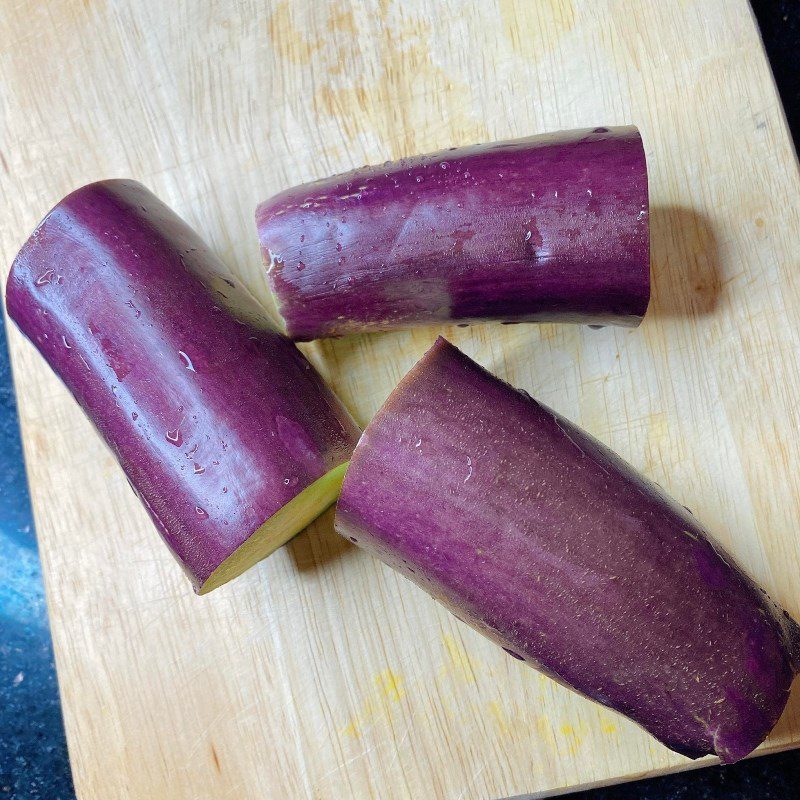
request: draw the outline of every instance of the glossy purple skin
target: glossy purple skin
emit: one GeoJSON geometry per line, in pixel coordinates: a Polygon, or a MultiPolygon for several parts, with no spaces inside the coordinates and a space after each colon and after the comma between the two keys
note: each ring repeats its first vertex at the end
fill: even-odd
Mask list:
{"type": "Polygon", "coordinates": [[[282,334],[245,324],[221,309],[220,301],[195,275],[227,272],[201,239],[177,216],[144,187],[132,181],[114,180],[87,185],[66,197],[44,219],[16,257],[7,285],[8,313],[71,391],[111,448],[170,549],[197,588],[261,524],[308,485],[348,458],[359,434],[355,423],[296,347],[282,334]]]}
{"type": "Polygon", "coordinates": [[[441,337],[396,389],[366,429],[352,457],[338,505],[336,529],[406,575],[468,623],[520,658],[587,696],[632,718],[671,749],[693,758],[714,752],[727,763],[743,758],[767,736],[785,707],[800,653],[800,628],[737,568],[694,517],[607,448],[554,412],[489,374],[441,337]]]}
{"type": "Polygon", "coordinates": [[[257,207],[256,221],[269,280],[290,337],[299,340],[444,322],[470,323],[488,320],[637,325],[647,309],[650,285],[647,171],[641,137],[634,126],[565,132],[479,146],[459,148],[355,171],[285,191],[257,207]]]}

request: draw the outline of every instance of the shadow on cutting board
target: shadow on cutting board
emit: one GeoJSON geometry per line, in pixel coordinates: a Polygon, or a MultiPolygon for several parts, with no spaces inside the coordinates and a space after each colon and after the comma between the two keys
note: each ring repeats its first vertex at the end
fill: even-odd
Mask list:
{"type": "Polygon", "coordinates": [[[348,540],[336,533],[333,525],[335,508],[332,507],[286,545],[298,571],[303,572],[317,569],[335,560],[356,552],[356,548],[348,540]]]}
{"type": "MultiPolygon", "coordinates": [[[[691,208],[675,205],[654,205],[650,210],[651,268],[651,299],[646,317],[677,318],[694,318],[714,314],[726,282],[719,256],[717,242],[712,223],[704,214],[691,208]]],[[[452,327],[433,325],[392,332],[369,334],[375,356],[399,380],[416,359],[431,345],[439,332],[452,337],[452,327]]],[[[336,388],[341,399],[351,410],[359,405],[356,394],[363,405],[363,388],[348,384],[346,377],[361,366],[364,334],[315,342],[326,368],[326,375],[336,388]]],[[[547,324],[554,336],[565,335],[576,326],[547,324]]],[[[495,322],[474,327],[490,336],[495,322]]],[[[520,324],[520,329],[542,330],[544,326],[520,324]]],[[[358,421],[363,426],[368,420],[361,417],[358,421]]]]}
{"type": "Polygon", "coordinates": [[[712,314],[717,306],[724,284],[716,239],[711,222],[700,212],[681,206],[653,206],[650,212],[651,262],[651,301],[647,315],[666,317],[694,317],[712,314]]]}

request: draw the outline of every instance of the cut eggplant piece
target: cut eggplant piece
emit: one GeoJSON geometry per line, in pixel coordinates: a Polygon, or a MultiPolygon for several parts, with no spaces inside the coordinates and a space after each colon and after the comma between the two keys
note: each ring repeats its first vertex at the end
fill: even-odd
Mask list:
{"type": "Polygon", "coordinates": [[[88,185],[67,196],[42,221],[16,257],[7,285],[8,313],[68,387],[111,448],[164,539],[200,594],[222,585],[287,541],[336,500],[344,467],[360,432],[353,420],[298,349],[254,312],[252,299],[240,319],[224,309],[249,296],[195,233],[145,187],[131,181],[113,180],[88,185]]]}
{"type": "Polygon", "coordinates": [[[692,758],[715,753],[724,763],[742,759],[763,741],[782,713],[800,662],[800,627],[733,563],[693,516],[602,444],[558,414],[491,375],[441,337],[394,391],[361,436],[346,473],[335,521],[337,530],[406,575],[452,611],[514,655],[588,697],[635,720],[669,748],[692,758]]]}
{"type": "Polygon", "coordinates": [[[270,284],[290,338],[303,340],[435,323],[470,323],[488,320],[638,325],[647,309],[650,287],[647,167],[641,138],[635,126],[578,130],[450,150],[361,169],[285,191],[257,207],[256,222],[270,284]]]}

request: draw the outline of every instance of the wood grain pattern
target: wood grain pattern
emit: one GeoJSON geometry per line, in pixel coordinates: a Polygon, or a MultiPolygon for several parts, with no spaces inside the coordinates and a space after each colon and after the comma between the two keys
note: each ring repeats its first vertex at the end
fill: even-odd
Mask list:
{"type": "MultiPolygon", "coordinates": [[[[755,25],[745,0],[549,0],[371,0],[167,2],[160,0],[19,0],[6,5],[0,22],[2,273],[42,213],[69,189],[101,177],[128,176],[141,180],[187,219],[261,298],[268,302],[253,221],[255,202],[291,184],[355,166],[449,146],[571,127],[636,122],[643,132],[651,173],[654,300],[640,330],[490,325],[444,332],[469,355],[584,426],[685,502],[779,601],[799,616],[800,510],[800,271],[796,256],[800,231],[797,163],[755,25]]],[[[627,779],[690,767],[623,719],[568,692],[513,660],[440,609],[419,590],[332,534],[331,513],[249,574],[204,599],[196,598],[129,491],[121,472],[66,392],[27,343],[12,329],[13,360],[73,769],[81,800],[125,798],[496,798],[627,779]]],[[[426,329],[303,346],[361,422],[365,422],[438,332],[426,329]]],[[[800,745],[799,691],[763,751],[800,745]]]]}

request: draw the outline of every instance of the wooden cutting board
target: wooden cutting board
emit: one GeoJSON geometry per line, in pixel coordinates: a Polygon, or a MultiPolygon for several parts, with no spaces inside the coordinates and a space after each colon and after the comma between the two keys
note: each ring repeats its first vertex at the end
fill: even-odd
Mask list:
{"type": "MultiPolygon", "coordinates": [[[[450,146],[573,127],[635,122],[642,129],[650,168],[654,297],[646,320],[639,330],[490,325],[443,331],[482,364],[580,423],[691,507],[776,599],[800,617],[800,362],[800,199],[797,163],[754,20],[745,0],[619,1],[298,0],[186,2],[155,0],[21,0],[7,4],[0,22],[2,274],[40,216],[67,191],[97,178],[129,176],[141,180],[192,223],[257,294],[268,301],[253,222],[256,202],[289,185],[359,165],[450,146]]],[[[249,574],[206,598],[195,598],[98,436],[45,364],[12,327],[11,346],[73,770],[81,800],[225,798],[496,798],[626,780],[691,767],[619,716],[574,695],[522,665],[441,610],[420,590],[333,534],[331,513],[249,574]]],[[[423,329],[303,346],[363,424],[440,331],[423,329]]],[[[762,753],[800,744],[800,686],[786,712],[762,753]]]]}

